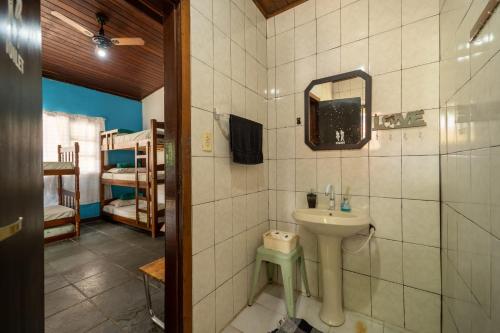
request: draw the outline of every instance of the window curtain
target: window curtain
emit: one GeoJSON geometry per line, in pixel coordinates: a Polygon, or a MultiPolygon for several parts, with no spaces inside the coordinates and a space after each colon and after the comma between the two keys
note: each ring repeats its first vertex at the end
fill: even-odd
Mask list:
{"type": "MultiPolygon", "coordinates": [[[[57,161],[57,146],[60,145],[64,147],[71,146],[78,141],[80,149],[79,157],[80,175],[80,203],[85,204],[99,202],[100,147],[100,131],[104,130],[105,118],[70,114],[58,112],[53,112],[43,111],[43,161],[57,161]]],[[[47,206],[57,204],[58,200],[57,193],[57,178],[52,176],[44,177],[44,205],[47,206]]],[[[70,190],[74,189],[74,176],[63,176],[63,187],[70,190]]]]}

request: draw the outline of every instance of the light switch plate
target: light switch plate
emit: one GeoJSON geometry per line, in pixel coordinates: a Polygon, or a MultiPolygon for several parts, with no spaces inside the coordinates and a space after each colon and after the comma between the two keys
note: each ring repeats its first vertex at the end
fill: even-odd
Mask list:
{"type": "Polygon", "coordinates": [[[211,132],[205,132],[203,133],[202,142],[202,151],[207,152],[212,152],[213,142],[212,138],[213,136],[211,132]]]}

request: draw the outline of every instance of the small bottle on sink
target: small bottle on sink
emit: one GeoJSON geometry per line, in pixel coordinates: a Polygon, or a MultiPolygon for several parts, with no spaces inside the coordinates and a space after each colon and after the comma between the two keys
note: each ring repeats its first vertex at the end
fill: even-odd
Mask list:
{"type": "Polygon", "coordinates": [[[347,196],[344,196],[343,200],[341,204],[341,211],[346,212],[350,212],[351,210],[351,208],[349,200],[347,196]]]}

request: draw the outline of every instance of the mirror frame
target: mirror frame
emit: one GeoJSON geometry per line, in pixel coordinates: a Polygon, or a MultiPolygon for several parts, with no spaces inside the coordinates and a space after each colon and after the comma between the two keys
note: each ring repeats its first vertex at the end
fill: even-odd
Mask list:
{"type": "Polygon", "coordinates": [[[334,150],[357,149],[361,148],[371,140],[372,124],[372,114],[371,110],[372,96],[371,97],[372,83],[371,76],[362,70],[352,71],[314,80],[308,85],[304,93],[304,124],[305,128],[304,133],[304,138],[305,144],[315,151],[318,150],[334,150]],[[341,81],[354,78],[361,77],[365,82],[365,108],[366,118],[365,131],[366,131],[364,139],[355,144],[346,144],[338,145],[334,143],[325,143],[317,145],[312,143],[309,139],[309,117],[310,111],[309,94],[315,85],[331,82],[341,81]]]}

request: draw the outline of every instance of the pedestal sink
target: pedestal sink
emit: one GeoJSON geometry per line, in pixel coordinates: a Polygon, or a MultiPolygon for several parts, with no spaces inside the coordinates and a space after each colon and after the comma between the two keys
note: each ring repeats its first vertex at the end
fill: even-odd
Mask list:
{"type": "Polygon", "coordinates": [[[320,319],[330,326],[339,326],[343,324],[345,320],[342,303],[342,267],[341,244],[342,239],[353,235],[369,226],[371,217],[358,211],[346,212],[318,209],[298,209],[294,211],[293,216],[297,222],[299,224],[318,236],[320,261],[322,274],[323,296],[323,303],[320,312],[320,319]]]}

